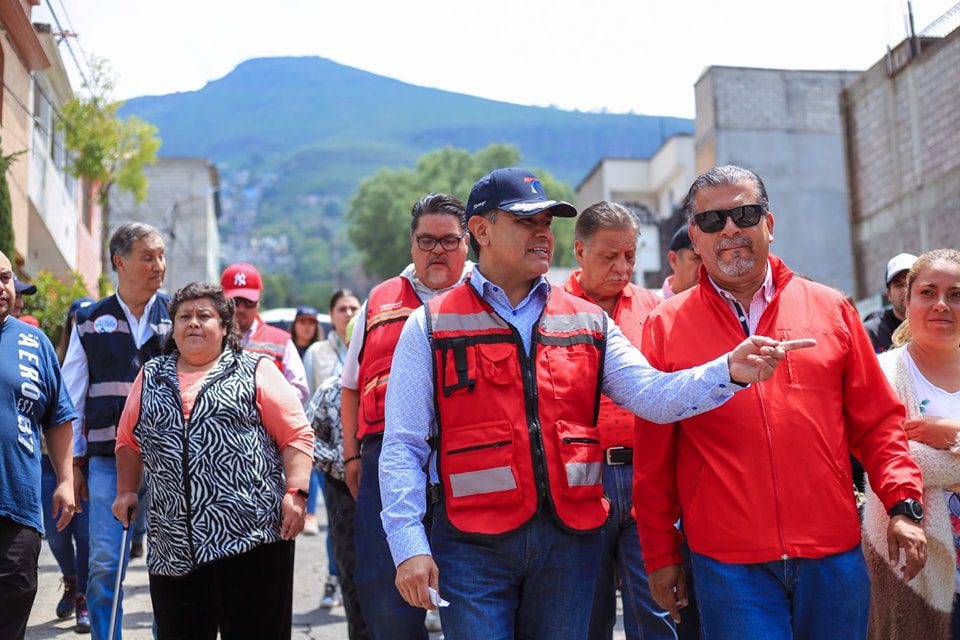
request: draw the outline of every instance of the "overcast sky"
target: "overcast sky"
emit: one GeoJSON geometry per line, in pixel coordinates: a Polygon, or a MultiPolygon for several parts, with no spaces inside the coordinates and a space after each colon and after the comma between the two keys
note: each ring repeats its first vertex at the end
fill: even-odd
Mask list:
{"type": "MultiPolygon", "coordinates": [[[[705,67],[715,65],[804,69],[866,69],[882,57],[887,45],[901,41],[905,33],[906,0],[733,0],[725,2],[714,0],[485,0],[274,0],[43,0],[33,13],[34,22],[51,22],[51,7],[65,30],[75,30],[74,49],[83,64],[81,51],[109,59],[118,74],[118,98],[192,90],[229,73],[238,63],[254,57],[315,55],[402,81],[521,104],[554,105],[564,108],[693,117],[693,85],[705,67]]],[[[956,0],[913,0],[918,31],[956,4],[956,0]]],[[[74,66],[67,49],[60,45],[67,68],[74,66]]]]}

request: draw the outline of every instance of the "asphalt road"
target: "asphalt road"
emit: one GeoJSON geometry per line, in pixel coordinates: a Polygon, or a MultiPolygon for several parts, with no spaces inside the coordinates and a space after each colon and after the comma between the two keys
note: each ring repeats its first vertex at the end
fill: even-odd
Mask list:
{"type": "MultiPolygon", "coordinates": [[[[297,540],[294,583],[293,640],[347,640],[347,630],[344,609],[338,606],[331,610],[320,609],[319,605],[326,576],[325,515],[322,503],[317,506],[321,523],[321,536],[300,536],[297,540]]],[[[26,640],[64,639],[90,637],[74,634],[72,618],[62,621],[56,619],[54,611],[60,596],[60,572],[45,542],[40,558],[39,587],[26,634],[26,640]]],[[[125,640],[152,640],[152,611],[149,592],[147,571],[144,558],[131,560],[124,585],[125,593],[124,603],[123,636],[125,640]]],[[[614,640],[624,639],[621,616],[614,634],[614,640]]],[[[431,640],[438,640],[442,634],[431,634],[431,640]]]]}

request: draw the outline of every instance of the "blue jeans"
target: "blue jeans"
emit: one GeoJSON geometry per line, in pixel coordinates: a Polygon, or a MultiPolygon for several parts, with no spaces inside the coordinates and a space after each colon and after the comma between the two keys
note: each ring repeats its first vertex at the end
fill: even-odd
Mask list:
{"type": "Polygon", "coordinates": [[[410,606],[404,601],[395,585],[396,572],[380,517],[382,508],[378,470],[382,440],[378,438],[367,438],[362,442],[361,479],[355,514],[356,566],[355,579],[362,615],[373,640],[427,640],[428,636],[425,626],[425,610],[410,606]]]}
{"type": "MultiPolygon", "coordinates": [[[[56,520],[52,515],[53,494],[57,483],[56,474],[47,455],[41,457],[42,477],[42,499],[45,534],[47,542],[63,576],[77,578],[77,594],[85,594],[88,580],[89,539],[88,533],[89,513],[89,502],[83,501],[80,505],[83,510],[75,514],[70,522],[63,531],[56,531],[56,520]]],[[[86,477],[86,468],[81,469],[86,477]]],[[[76,467],[73,472],[81,472],[76,467]]]]}
{"type": "MultiPolygon", "coordinates": [[[[315,515],[316,511],[317,497],[322,494],[325,495],[325,474],[314,468],[311,472],[309,488],[309,496],[306,507],[307,513],[315,515]]],[[[329,534],[330,526],[328,522],[328,530],[326,543],[328,562],[328,575],[334,577],[338,575],[335,559],[333,543],[329,534]]]]}
{"type": "Polygon", "coordinates": [[[587,637],[590,624],[590,606],[594,599],[601,548],[601,533],[575,534],[560,530],[552,515],[542,509],[517,530],[502,535],[481,537],[465,535],[456,531],[448,521],[442,508],[436,508],[431,536],[432,553],[439,569],[439,592],[451,605],[439,609],[445,638],[449,640],[508,640],[519,639],[582,640],[587,637]]]}
{"type": "MultiPolygon", "coordinates": [[[[115,459],[111,457],[97,456],[88,459],[89,523],[90,553],[89,564],[89,581],[87,589],[88,606],[90,611],[93,640],[106,640],[109,632],[111,608],[116,576],[121,560],[122,525],[114,518],[111,508],[117,492],[117,475],[115,459]]],[[[114,640],[121,638],[122,610],[122,586],[121,588],[116,631],[114,640]]],[[[131,534],[122,553],[124,574],[129,560],[131,534]]]]}
{"type": "Polygon", "coordinates": [[[817,559],[792,559],[752,564],[726,564],[696,553],[691,553],[696,581],[702,636],[705,640],[728,639],[777,640],[866,639],[870,600],[870,583],[860,545],[849,551],[817,559]]]}
{"type": "Polygon", "coordinates": [[[636,520],[631,516],[633,469],[632,465],[605,465],[603,479],[604,490],[611,503],[610,517],[602,529],[602,546],[599,568],[599,574],[591,619],[589,639],[594,640],[611,639],[616,621],[616,576],[621,580],[625,636],[628,640],[653,639],[677,640],[676,627],[668,613],[658,606],[652,597],[642,556],[636,520]]]}

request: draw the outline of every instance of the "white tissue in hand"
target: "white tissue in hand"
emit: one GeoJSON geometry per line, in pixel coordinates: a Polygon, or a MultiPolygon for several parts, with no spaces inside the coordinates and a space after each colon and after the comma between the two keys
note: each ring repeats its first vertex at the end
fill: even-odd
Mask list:
{"type": "Polygon", "coordinates": [[[446,607],[450,605],[450,603],[442,598],[439,594],[438,591],[428,586],[428,593],[432,604],[437,607],[446,607]]]}

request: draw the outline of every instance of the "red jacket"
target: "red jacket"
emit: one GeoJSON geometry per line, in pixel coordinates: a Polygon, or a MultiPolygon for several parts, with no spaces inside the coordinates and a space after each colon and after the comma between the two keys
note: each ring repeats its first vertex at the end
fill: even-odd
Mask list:
{"type": "Polygon", "coordinates": [[[609,505],[603,498],[601,448],[595,423],[607,322],[602,309],[553,287],[537,326],[529,358],[517,331],[495,313],[467,282],[428,303],[428,329],[434,354],[436,418],[439,429],[438,464],[448,521],[460,532],[479,534],[499,534],[519,528],[540,508],[550,508],[563,526],[574,531],[595,530],[606,521],[609,505]]]}
{"type": "Polygon", "coordinates": [[[258,316],[255,330],[251,333],[249,341],[243,347],[245,351],[263,354],[271,358],[281,371],[285,370],[283,359],[287,344],[291,338],[291,334],[283,330],[268,324],[258,316]]]}
{"type": "Polygon", "coordinates": [[[371,291],[367,301],[363,343],[359,357],[359,381],[360,403],[358,418],[357,438],[361,439],[368,434],[382,433],[384,429],[384,410],[386,391],[390,373],[392,358],[406,320],[413,311],[423,305],[410,282],[401,275],[384,281],[371,291]]]}
{"type": "MultiPolygon", "coordinates": [[[[627,339],[639,349],[644,322],[651,310],[663,300],[651,292],[628,282],[618,298],[612,318],[627,339]]],[[[635,420],[634,414],[618,406],[608,397],[602,395],[597,425],[600,430],[601,447],[605,450],[614,447],[633,447],[633,435],[635,420]]],[[[593,301],[580,285],[579,278],[581,270],[576,270],[564,285],[564,290],[573,295],[591,302],[593,301]]]]}
{"type": "MultiPolygon", "coordinates": [[[[837,290],[796,277],[777,257],[769,256],[776,293],[760,319],[756,333],[777,339],[816,338],[817,347],[789,352],[770,381],[752,385],[717,409],[670,426],[655,426],[638,420],[635,444],[644,454],[634,456],[634,508],[648,572],[682,561],[676,547],[680,536],[673,525],[681,514],[691,550],[726,563],[754,563],[786,558],[817,558],[850,550],[860,542],[860,525],[853,497],[849,451],[862,460],[875,490],[887,508],[899,500],[922,497],[921,473],[911,456],[902,423],[906,413],[883,376],[869,340],[856,313],[837,290]]],[[[708,280],[702,267],[699,285],[664,302],[650,314],[643,331],[642,350],[654,367],[670,372],[706,362],[734,348],[745,337],[740,324],[708,280]]]]}

